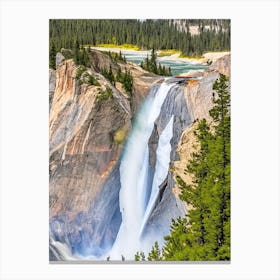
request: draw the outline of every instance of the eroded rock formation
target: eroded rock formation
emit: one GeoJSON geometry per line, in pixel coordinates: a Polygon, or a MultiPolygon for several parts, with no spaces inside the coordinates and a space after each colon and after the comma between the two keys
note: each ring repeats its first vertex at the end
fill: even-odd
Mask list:
{"type": "MultiPolygon", "coordinates": [[[[124,139],[116,141],[116,133],[126,134],[131,126],[131,120],[145,97],[151,84],[160,78],[148,73],[133,63],[116,62],[100,52],[92,50],[90,59],[92,67],[86,71],[98,81],[101,86],[95,86],[82,83],[76,77],[76,66],[72,60],[60,59],[56,71],[50,70],[50,188],[50,226],[51,238],[67,245],[73,253],[101,255],[106,248],[112,245],[118,231],[121,221],[118,196],[120,187],[119,166],[124,139]],[[131,96],[127,95],[120,84],[113,86],[99,73],[105,68],[111,67],[114,73],[119,69],[123,71],[129,68],[134,78],[134,84],[131,96]],[[106,100],[98,99],[99,92],[108,88],[112,90],[112,96],[106,100]]],[[[166,179],[160,187],[160,195],[153,211],[147,223],[146,233],[160,230],[164,235],[168,234],[171,219],[186,214],[187,206],[178,199],[179,190],[174,176],[179,175],[188,182],[191,178],[185,175],[184,170],[196,145],[193,133],[197,120],[204,118],[209,119],[209,110],[213,106],[212,99],[212,87],[220,72],[224,74],[230,74],[230,55],[219,59],[204,72],[196,75],[202,79],[189,81],[185,84],[183,80],[177,84],[164,101],[161,112],[155,123],[154,129],[149,141],[149,160],[152,173],[156,160],[156,150],[159,137],[172,115],[174,119],[170,170],[166,179]]]]}
{"type": "Polygon", "coordinates": [[[57,71],[50,70],[50,126],[49,130],[50,166],[49,202],[50,206],[50,230],[55,240],[65,243],[76,253],[88,253],[96,247],[101,249],[104,244],[111,245],[116,235],[121,219],[118,202],[118,193],[120,188],[118,167],[123,141],[116,141],[115,135],[119,131],[127,133],[131,125],[132,110],[136,111],[146,93],[149,86],[157,77],[149,74],[138,67],[112,61],[108,56],[96,51],[92,53],[92,68],[86,71],[98,81],[101,86],[95,86],[82,83],[76,76],[77,68],[72,60],[64,60],[60,55],[57,64],[57,71]],[[122,69],[129,67],[134,76],[135,85],[131,98],[121,89],[114,88],[99,72],[105,67],[111,67],[117,72],[118,66],[122,69]],[[112,89],[112,96],[105,100],[98,99],[99,92],[108,89],[112,89]]]}

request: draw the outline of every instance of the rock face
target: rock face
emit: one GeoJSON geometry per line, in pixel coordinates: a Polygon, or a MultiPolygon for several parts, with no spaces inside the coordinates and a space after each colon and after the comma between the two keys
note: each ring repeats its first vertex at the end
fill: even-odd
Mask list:
{"type": "MultiPolygon", "coordinates": [[[[181,134],[193,121],[192,117],[189,112],[184,93],[185,83],[176,83],[170,90],[161,108],[161,112],[155,123],[154,129],[149,142],[150,160],[151,169],[154,173],[156,159],[155,159],[158,140],[161,133],[164,129],[172,116],[174,116],[173,131],[173,136],[171,140],[171,151],[170,156],[171,166],[178,156],[176,150],[181,134]]],[[[147,236],[157,236],[156,233],[161,232],[163,237],[169,233],[171,220],[179,217],[180,216],[184,216],[185,212],[184,204],[173,193],[174,183],[173,174],[169,170],[166,181],[160,186],[160,196],[154,209],[147,223],[144,235],[147,236]]],[[[161,246],[164,240],[157,240],[161,246]]],[[[171,83],[177,80],[170,79],[171,83]]]]}
{"type": "Polygon", "coordinates": [[[215,70],[222,74],[227,75],[225,76],[230,76],[230,54],[228,54],[224,56],[215,61],[209,68],[211,70],[215,70]]]}
{"type": "MultiPolygon", "coordinates": [[[[92,52],[92,68],[86,72],[95,77],[101,86],[91,86],[81,82],[81,79],[76,78],[76,67],[73,61],[61,59],[57,56],[58,63],[56,71],[50,69],[50,116],[49,125],[50,171],[49,191],[50,215],[50,231],[55,240],[67,245],[74,254],[102,254],[105,244],[109,246],[115,239],[121,220],[118,195],[120,187],[119,171],[119,163],[122,147],[122,143],[115,141],[115,136],[118,131],[127,132],[131,125],[131,99],[136,100],[133,105],[134,111],[136,111],[151,82],[158,78],[138,69],[131,69],[135,76],[135,87],[131,97],[111,85],[98,71],[111,64],[113,69],[129,67],[122,64],[115,63],[106,56],[98,52],[92,52]],[[108,89],[112,89],[112,96],[105,100],[98,100],[99,92],[108,89]]],[[[55,258],[53,247],[51,258],[55,258]]]]}
{"type": "Polygon", "coordinates": [[[52,69],[49,69],[49,111],[50,109],[52,104],[53,96],[55,91],[56,81],[56,71],[52,69]]]}
{"type": "Polygon", "coordinates": [[[65,60],[65,57],[61,54],[63,53],[57,53],[56,56],[56,70],[58,68],[61,63],[65,60]]]}
{"type": "MultiPolygon", "coordinates": [[[[95,86],[79,85],[75,77],[75,67],[72,61],[67,60],[57,70],[57,82],[50,114],[50,208],[51,230],[56,239],[71,246],[74,251],[81,252],[82,244],[87,245],[95,228],[96,221],[90,218],[92,205],[96,205],[95,201],[100,193],[100,187],[106,184],[106,179],[112,174],[120,156],[121,145],[114,142],[113,137],[117,130],[123,128],[130,129],[130,108],[127,100],[121,93],[114,89],[112,98],[105,100],[97,100],[98,90],[95,86]],[[89,227],[86,231],[84,226],[89,227]],[[84,236],[80,237],[81,231],[84,236]]],[[[117,195],[110,208],[112,217],[107,218],[111,219],[118,211],[117,195]]],[[[116,178],[116,186],[111,185],[112,191],[118,192],[119,184],[116,178]]],[[[107,81],[99,79],[101,86],[111,87],[107,81]]]]}
{"type": "MultiPolygon", "coordinates": [[[[160,78],[148,73],[134,64],[113,61],[110,57],[97,51],[93,51],[90,56],[91,64],[91,69],[87,69],[85,74],[92,75],[100,85],[96,86],[86,84],[81,82],[81,78],[76,78],[76,66],[72,60],[61,60],[57,65],[57,71],[50,70],[50,125],[49,129],[50,167],[49,199],[50,207],[50,236],[54,241],[50,243],[50,260],[65,259],[63,253],[57,251],[56,243],[65,246],[74,254],[101,256],[114,242],[121,222],[121,216],[119,206],[119,198],[120,182],[119,167],[124,139],[116,141],[116,134],[126,135],[131,126],[131,120],[145,97],[151,84],[160,78]],[[123,72],[129,68],[134,78],[133,90],[131,95],[126,94],[120,84],[113,86],[100,74],[101,70],[110,67],[115,74],[120,68],[123,72]],[[110,89],[113,94],[106,99],[102,100],[97,97],[106,89],[110,89]]],[[[220,72],[229,73],[230,64],[228,56],[216,61],[207,71],[197,74],[202,79],[188,81],[177,79],[169,79],[174,84],[167,96],[162,106],[161,112],[156,121],[149,142],[149,151],[150,177],[155,172],[156,151],[160,135],[173,114],[174,118],[170,168],[166,179],[160,187],[160,194],[152,213],[148,220],[144,234],[162,231],[163,235],[169,234],[169,226],[172,218],[185,215],[188,207],[178,199],[179,189],[173,177],[177,174],[187,181],[191,179],[184,176],[183,171],[190,157],[195,140],[192,133],[195,126],[195,120],[205,118],[209,120],[209,110],[212,106],[212,87],[220,72]]]]}
{"type": "MultiPolygon", "coordinates": [[[[209,110],[213,107],[212,94],[212,89],[214,82],[218,77],[219,73],[226,74],[230,74],[230,56],[226,55],[215,62],[216,68],[212,67],[204,72],[200,74],[201,79],[187,81],[186,84],[180,83],[171,89],[162,106],[162,110],[156,122],[153,132],[149,141],[150,159],[151,170],[154,170],[156,149],[160,134],[165,127],[172,115],[174,115],[173,136],[171,140],[171,144],[172,148],[170,158],[171,158],[170,169],[166,181],[160,187],[161,193],[156,206],[149,219],[146,228],[146,234],[152,234],[160,231],[167,235],[169,232],[170,223],[172,218],[176,218],[185,214],[191,206],[184,203],[179,199],[180,190],[175,178],[178,174],[185,182],[190,183],[192,179],[190,175],[184,173],[186,166],[190,160],[192,153],[199,148],[193,133],[197,126],[197,121],[204,118],[210,122],[209,110]]],[[[169,81],[174,82],[171,78],[169,81]]]]}
{"type": "MultiPolygon", "coordinates": [[[[132,94],[130,98],[131,114],[134,115],[141,104],[148,91],[151,84],[156,81],[159,80],[159,76],[148,72],[144,70],[139,66],[133,63],[129,62],[125,63],[121,61],[116,62],[112,60],[109,56],[102,53],[95,50],[91,52],[90,58],[92,69],[98,72],[101,72],[103,68],[108,69],[111,67],[113,74],[114,72],[115,76],[119,68],[124,73],[126,69],[130,71],[133,77],[133,90],[132,94]]],[[[119,83],[117,83],[117,88],[124,92],[120,87],[119,83]]]]}
{"type": "MultiPolygon", "coordinates": [[[[219,59],[204,72],[201,80],[197,81],[189,81],[185,88],[185,97],[188,109],[192,119],[194,122],[182,132],[176,151],[178,158],[173,163],[174,170],[173,171],[174,180],[178,174],[188,185],[192,182],[192,178],[190,174],[185,174],[184,170],[192,157],[191,154],[199,149],[199,145],[194,135],[194,132],[197,127],[198,122],[195,121],[205,118],[211,126],[211,120],[209,112],[213,105],[212,101],[213,95],[213,91],[212,89],[214,81],[219,77],[219,73],[229,76],[230,74],[230,55],[225,55],[219,59]]],[[[173,191],[177,198],[180,193],[179,187],[175,180],[173,191]]],[[[186,212],[192,206],[184,204],[186,212]]]]}

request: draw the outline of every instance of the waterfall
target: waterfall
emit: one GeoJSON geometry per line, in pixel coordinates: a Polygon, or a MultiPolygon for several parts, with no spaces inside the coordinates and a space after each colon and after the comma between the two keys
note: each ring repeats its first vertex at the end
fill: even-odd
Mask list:
{"type": "Polygon", "coordinates": [[[155,171],[152,180],[149,180],[149,151],[148,142],[153,130],[155,122],[161,111],[162,105],[169,91],[174,84],[163,82],[154,95],[149,93],[140,110],[135,120],[126,144],[120,166],[120,177],[121,187],[119,197],[120,210],[122,215],[122,222],[114,244],[111,250],[108,254],[111,260],[120,260],[123,256],[129,260],[134,260],[134,256],[137,251],[142,251],[149,250],[145,241],[141,239],[141,234],[154,207],[159,193],[159,187],[167,176],[169,167],[171,146],[170,142],[173,135],[173,115],[159,137],[158,145],[156,153],[157,161],[156,159],[155,171]]]}

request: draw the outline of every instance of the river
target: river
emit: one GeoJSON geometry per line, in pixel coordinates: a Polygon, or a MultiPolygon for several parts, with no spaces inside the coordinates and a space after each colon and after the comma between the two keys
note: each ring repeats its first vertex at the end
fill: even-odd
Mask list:
{"type": "MultiPolygon", "coordinates": [[[[176,58],[166,56],[164,57],[158,57],[158,61],[160,64],[171,68],[172,75],[178,75],[184,73],[186,73],[193,70],[203,70],[208,66],[203,64],[192,62],[194,61],[189,61],[185,59],[176,58]]],[[[140,65],[143,60],[148,56],[150,56],[151,52],[150,50],[145,51],[125,50],[121,50],[122,54],[126,57],[127,61],[130,61],[139,65],[140,65]]],[[[121,49],[113,48],[99,48],[97,47],[93,49],[104,51],[119,52],[120,50],[121,49]]]]}

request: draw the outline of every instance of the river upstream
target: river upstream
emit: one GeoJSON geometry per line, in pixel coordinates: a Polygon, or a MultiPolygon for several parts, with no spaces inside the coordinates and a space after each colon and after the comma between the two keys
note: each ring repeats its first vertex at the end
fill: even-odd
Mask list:
{"type": "MultiPolygon", "coordinates": [[[[196,71],[203,70],[208,66],[192,61],[186,59],[174,58],[174,56],[165,56],[163,57],[158,57],[158,61],[160,64],[171,68],[172,74],[173,75],[177,75],[191,71],[196,71]]],[[[148,56],[150,56],[151,52],[151,50],[146,51],[124,50],[116,48],[110,48],[97,47],[93,48],[102,51],[106,51],[117,52],[121,51],[124,56],[125,56],[127,60],[137,64],[140,65],[143,60],[148,56]]]]}

